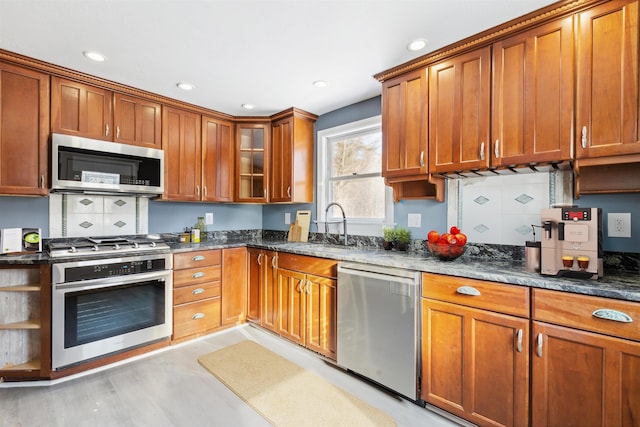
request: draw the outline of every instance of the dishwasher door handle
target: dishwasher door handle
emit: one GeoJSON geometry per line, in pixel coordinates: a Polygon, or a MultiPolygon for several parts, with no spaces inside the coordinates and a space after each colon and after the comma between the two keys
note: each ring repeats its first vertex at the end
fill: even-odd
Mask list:
{"type": "Polygon", "coordinates": [[[404,283],[412,285],[416,285],[416,280],[413,278],[402,277],[393,275],[389,275],[359,270],[355,270],[342,267],[338,266],[338,271],[339,277],[341,273],[351,276],[362,277],[378,280],[389,281],[393,282],[404,283]]]}

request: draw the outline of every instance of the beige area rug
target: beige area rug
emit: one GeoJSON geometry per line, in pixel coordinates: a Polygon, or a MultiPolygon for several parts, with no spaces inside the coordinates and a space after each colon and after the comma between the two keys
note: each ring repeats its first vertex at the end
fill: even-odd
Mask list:
{"type": "Polygon", "coordinates": [[[202,356],[198,359],[199,363],[228,387],[272,424],[278,427],[325,426],[364,426],[396,426],[395,420],[387,414],[368,404],[328,382],[314,373],[306,370],[252,341],[248,340],[202,356]]]}

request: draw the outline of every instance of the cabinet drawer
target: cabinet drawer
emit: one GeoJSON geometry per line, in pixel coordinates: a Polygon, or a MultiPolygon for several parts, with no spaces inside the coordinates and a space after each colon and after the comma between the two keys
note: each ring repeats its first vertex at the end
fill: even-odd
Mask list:
{"type": "Polygon", "coordinates": [[[640,341],[640,329],[637,324],[640,320],[640,303],[564,292],[539,289],[533,289],[533,310],[532,314],[534,319],[559,325],[640,341]],[[598,316],[607,317],[607,313],[612,313],[602,310],[614,310],[620,321],[628,315],[627,322],[612,320],[598,316]]]}
{"type": "Polygon", "coordinates": [[[302,272],[319,276],[333,278],[337,278],[337,261],[335,260],[285,253],[278,253],[278,267],[294,271],[302,272]]]}
{"type": "Polygon", "coordinates": [[[174,284],[174,288],[182,287],[182,286],[194,284],[203,283],[220,280],[221,276],[221,267],[219,266],[206,266],[182,270],[174,270],[173,274],[174,284]]]}
{"type": "Polygon", "coordinates": [[[175,339],[190,335],[207,331],[219,327],[221,323],[221,302],[219,297],[196,302],[175,306],[173,310],[174,323],[173,330],[173,338],[175,339]]]}
{"type": "Polygon", "coordinates": [[[173,304],[177,305],[220,296],[221,286],[220,280],[213,282],[209,282],[200,284],[196,284],[177,288],[173,290],[173,304]]]}
{"type": "Polygon", "coordinates": [[[215,250],[194,251],[190,252],[178,253],[174,254],[173,265],[174,270],[189,268],[200,266],[206,266],[219,265],[221,262],[221,250],[217,249],[215,250]]]}
{"type": "Polygon", "coordinates": [[[425,297],[487,310],[529,318],[530,292],[528,287],[517,286],[451,276],[423,273],[422,278],[422,296],[425,297]]]}

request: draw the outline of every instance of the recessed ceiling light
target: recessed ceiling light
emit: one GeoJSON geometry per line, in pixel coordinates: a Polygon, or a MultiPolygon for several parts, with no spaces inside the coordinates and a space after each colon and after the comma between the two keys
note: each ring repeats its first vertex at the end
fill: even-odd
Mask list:
{"type": "Polygon", "coordinates": [[[241,104],[242,108],[249,110],[251,110],[255,108],[256,107],[252,104],[241,104]]]}
{"type": "Polygon", "coordinates": [[[187,91],[193,90],[195,87],[194,85],[189,83],[183,82],[179,82],[176,86],[181,89],[187,91]]]}
{"type": "Polygon", "coordinates": [[[427,39],[417,39],[410,42],[407,46],[407,50],[412,51],[417,51],[422,49],[426,47],[427,43],[427,39]]]}
{"type": "Polygon", "coordinates": [[[97,52],[93,51],[84,51],[83,54],[86,57],[94,61],[99,62],[103,62],[107,59],[106,58],[105,56],[97,52]]]}
{"type": "Polygon", "coordinates": [[[326,81],[322,80],[318,80],[313,82],[313,85],[319,88],[323,88],[328,86],[328,84],[326,81]]]}

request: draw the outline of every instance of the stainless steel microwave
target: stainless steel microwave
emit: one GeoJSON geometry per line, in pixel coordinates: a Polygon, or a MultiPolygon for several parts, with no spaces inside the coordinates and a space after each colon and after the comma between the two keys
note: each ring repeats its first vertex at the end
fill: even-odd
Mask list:
{"type": "Polygon", "coordinates": [[[60,134],[52,134],[52,192],[77,192],[106,194],[115,193],[120,194],[124,193],[151,197],[162,194],[164,190],[164,152],[159,149],[141,147],[60,134]]]}

